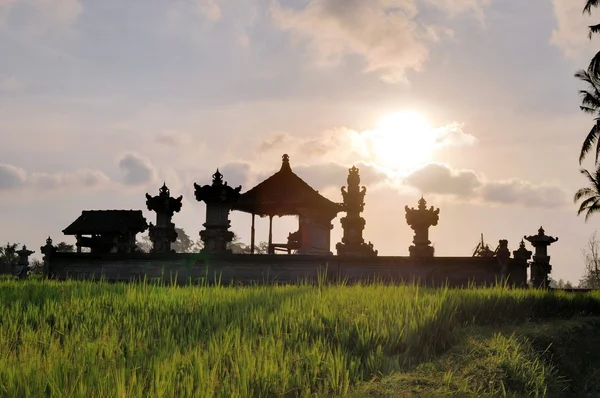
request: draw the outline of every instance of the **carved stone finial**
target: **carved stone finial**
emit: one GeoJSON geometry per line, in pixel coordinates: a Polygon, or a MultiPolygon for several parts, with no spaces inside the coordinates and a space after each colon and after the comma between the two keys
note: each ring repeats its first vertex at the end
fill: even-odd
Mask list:
{"type": "Polygon", "coordinates": [[[212,179],[213,185],[222,185],[223,183],[223,175],[220,173],[218,167],[216,171],[212,176],[213,180],[212,179]]]}
{"type": "Polygon", "coordinates": [[[170,195],[170,191],[166,185],[166,182],[163,182],[163,186],[159,189],[159,195],[164,196],[168,196],[170,195]]]}
{"type": "Polygon", "coordinates": [[[426,202],[422,195],[422,197],[418,202],[418,209],[406,207],[405,205],[406,219],[407,223],[415,233],[413,241],[414,245],[409,247],[410,256],[419,257],[432,257],[434,252],[434,248],[430,246],[431,242],[428,238],[428,229],[432,226],[437,225],[439,218],[439,208],[435,210],[433,206],[429,209],[426,208],[426,202]]]}
{"type": "Polygon", "coordinates": [[[282,157],[282,165],[280,171],[292,172],[291,171],[290,160],[289,155],[285,154],[282,157]]]}

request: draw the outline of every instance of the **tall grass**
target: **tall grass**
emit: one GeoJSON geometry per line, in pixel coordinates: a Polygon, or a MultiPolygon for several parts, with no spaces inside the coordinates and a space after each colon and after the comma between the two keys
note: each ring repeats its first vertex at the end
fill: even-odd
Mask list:
{"type": "Polygon", "coordinates": [[[119,284],[30,280],[0,282],[0,396],[84,396],[88,397],[205,396],[239,397],[256,396],[298,396],[344,394],[360,382],[394,370],[406,369],[444,350],[455,341],[458,329],[465,326],[517,323],[555,317],[567,318],[577,315],[600,315],[600,296],[505,289],[501,288],[459,290],[377,285],[332,286],[320,285],[232,287],[218,286],[161,286],[149,283],[119,284]]]}

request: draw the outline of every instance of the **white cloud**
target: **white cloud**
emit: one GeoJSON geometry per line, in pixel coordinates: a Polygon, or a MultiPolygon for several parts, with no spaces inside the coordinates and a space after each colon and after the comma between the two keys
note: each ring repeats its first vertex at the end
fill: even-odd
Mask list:
{"type": "Polygon", "coordinates": [[[28,182],[34,186],[42,189],[51,190],[69,188],[73,187],[90,188],[104,186],[110,182],[110,179],[101,171],[85,169],[81,169],[74,172],[70,172],[66,173],[62,172],[56,173],[32,173],[28,178],[28,182]]]}
{"type": "Polygon", "coordinates": [[[2,80],[0,80],[0,92],[15,92],[21,90],[23,87],[23,83],[13,75],[2,80]]]}
{"type": "Polygon", "coordinates": [[[471,146],[477,144],[477,138],[469,133],[464,132],[462,124],[456,123],[453,123],[437,128],[435,132],[436,134],[436,143],[439,147],[454,146],[471,146]]]}
{"type": "Polygon", "coordinates": [[[134,153],[127,153],[119,160],[119,167],[123,174],[123,182],[127,185],[143,185],[152,182],[155,178],[155,171],[153,166],[149,159],[134,153]]]}
{"type": "Polygon", "coordinates": [[[222,16],[222,12],[220,7],[217,3],[217,0],[196,0],[196,7],[199,13],[200,13],[205,17],[210,20],[214,22],[220,20],[222,16]]]}
{"type": "Polygon", "coordinates": [[[49,191],[62,190],[70,188],[92,188],[107,187],[110,183],[110,179],[103,172],[95,170],[82,169],[71,172],[60,172],[56,173],[38,172],[33,172],[29,173],[23,169],[14,165],[0,164],[0,191],[7,190],[12,190],[22,188],[30,188],[38,190],[49,191]]]}
{"type": "Polygon", "coordinates": [[[417,8],[413,0],[312,0],[301,11],[284,7],[275,1],[271,8],[271,16],[276,26],[293,34],[298,38],[308,40],[308,48],[315,56],[318,64],[322,66],[333,66],[339,64],[347,55],[360,55],[366,64],[364,72],[378,72],[382,80],[392,83],[405,81],[407,70],[419,71],[428,57],[429,52],[425,42],[428,37],[427,28],[416,22],[417,8]]]}
{"type": "Polygon", "coordinates": [[[179,147],[189,147],[193,142],[192,137],[189,133],[173,132],[166,132],[159,134],[156,138],[156,142],[165,145],[176,148],[179,147]]]}
{"type": "Polygon", "coordinates": [[[483,185],[476,173],[470,170],[455,170],[446,165],[433,163],[415,171],[406,177],[403,182],[408,185],[417,188],[423,193],[432,193],[456,195],[462,197],[469,197],[474,195],[476,189],[483,185]]]}
{"type": "Polygon", "coordinates": [[[569,194],[559,186],[541,184],[537,185],[517,178],[497,181],[487,181],[471,170],[455,170],[445,164],[429,164],[407,176],[402,182],[417,189],[421,192],[444,195],[453,195],[462,200],[473,200],[493,204],[516,205],[527,207],[554,208],[563,206],[569,203],[569,194]]]}
{"type": "Polygon", "coordinates": [[[4,24],[11,23],[11,17],[17,5],[22,6],[20,9],[24,13],[19,15],[19,22],[26,24],[20,27],[31,33],[43,34],[54,33],[70,27],[76,21],[83,11],[83,7],[80,0],[2,0],[0,3],[0,24],[4,24]]]}
{"type": "Polygon", "coordinates": [[[479,20],[483,22],[485,16],[484,12],[485,8],[491,4],[491,0],[426,0],[429,4],[447,13],[451,18],[464,13],[473,13],[479,20]]]}
{"type": "Polygon", "coordinates": [[[12,165],[6,164],[0,164],[0,191],[13,189],[18,188],[24,185],[26,181],[27,175],[26,171],[23,169],[12,165]]]}
{"type": "Polygon", "coordinates": [[[575,58],[592,49],[593,46],[588,37],[588,26],[599,22],[582,13],[584,5],[584,1],[564,0],[553,0],[554,13],[557,21],[557,26],[552,32],[551,43],[560,48],[567,57],[575,58]]]}

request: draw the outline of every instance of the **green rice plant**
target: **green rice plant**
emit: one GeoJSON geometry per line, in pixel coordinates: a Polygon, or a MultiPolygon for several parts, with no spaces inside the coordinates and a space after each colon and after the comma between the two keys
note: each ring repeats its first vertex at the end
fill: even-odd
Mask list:
{"type": "Polygon", "coordinates": [[[586,294],[510,289],[505,286],[482,289],[431,289],[418,286],[389,286],[379,283],[347,285],[328,284],[324,273],[318,284],[230,286],[205,281],[199,285],[181,287],[172,282],[116,284],[97,282],[34,280],[3,280],[0,286],[0,396],[113,397],[180,396],[225,397],[345,395],[362,382],[395,371],[408,370],[448,349],[457,339],[457,331],[464,327],[528,322],[585,315],[600,315],[600,298],[596,293],[586,294]]]}

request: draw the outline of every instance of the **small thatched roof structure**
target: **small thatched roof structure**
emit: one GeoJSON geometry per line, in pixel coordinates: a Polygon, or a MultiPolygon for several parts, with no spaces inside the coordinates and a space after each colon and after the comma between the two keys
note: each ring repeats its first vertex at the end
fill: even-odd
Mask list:
{"type": "Polygon", "coordinates": [[[143,215],[141,210],[84,210],[80,216],[75,221],[62,231],[66,235],[85,235],[108,234],[122,234],[128,232],[143,232],[149,227],[143,215]]]}
{"type": "Polygon", "coordinates": [[[294,173],[291,168],[288,155],[283,155],[281,169],[277,172],[245,193],[241,194],[237,202],[233,205],[233,209],[262,216],[310,215],[314,217],[321,217],[331,219],[335,218],[340,210],[340,205],[325,198],[294,173]]]}

